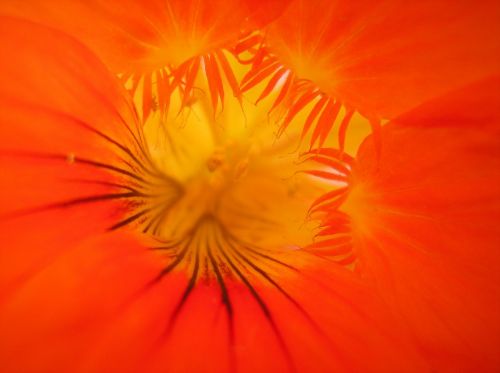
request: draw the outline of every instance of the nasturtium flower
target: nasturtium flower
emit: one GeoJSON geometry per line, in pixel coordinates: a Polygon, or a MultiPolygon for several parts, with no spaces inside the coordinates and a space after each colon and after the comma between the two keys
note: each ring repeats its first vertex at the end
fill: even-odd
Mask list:
{"type": "Polygon", "coordinates": [[[188,106],[193,97],[193,85],[197,75],[203,73],[210,84],[210,91],[214,105],[223,104],[224,94],[221,84],[223,76],[227,79],[234,95],[240,97],[239,88],[224,51],[236,43],[240,37],[267,23],[282,11],[287,0],[263,1],[229,0],[194,1],[176,0],[167,1],[159,0],[138,1],[134,0],[97,0],[83,1],[67,0],[31,1],[21,2],[8,0],[0,4],[0,13],[36,21],[64,31],[77,37],[93,50],[124,82],[130,82],[130,90],[140,96],[142,102],[139,108],[145,119],[153,110],[168,111],[170,104],[170,97],[173,92],[180,90],[184,96],[183,105],[188,106]]]}
{"type": "Polygon", "coordinates": [[[316,0],[313,5],[306,0],[295,0],[286,10],[283,15],[265,29],[265,44],[268,54],[276,56],[278,64],[291,70],[291,76],[311,81],[323,92],[346,105],[363,113],[368,117],[391,118],[413,108],[424,101],[497,71],[498,44],[496,35],[499,30],[498,21],[498,6],[495,1],[481,1],[473,6],[467,1],[418,1],[408,2],[396,0],[360,1],[342,1],[316,0]]]}
{"type": "Polygon", "coordinates": [[[500,299],[498,281],[500,145],[498,57],[498,5],[487,0],[478,4],[444,2],[261,1],[6,1],[0,3],[0,46],[10,54],[0,61],[0,243],[0,368],[7,372],[171,372],[492,371],[499,367],[500,299]]]}
{"type": "Polygon", "coordinates": [[[472,84],[426,103],[395,119],[382,128],[382,148],[379,159],[373,138],[369,138],[361,145],[352,169],[348,197],[337,213],[325,218],[323,225],[331,232],[335,232],[331,239],[348,235],[357,260],[356,270],[369,282],[377,287],[389,305],[407,320],[423,353],[436,371],[490,371],[499,366],[500,320],[498,316],[500,296],[497,284],[500,277],[498,273],[500,236],[497,223],[500,216],[500,113],[498,102],[500,95],[500,80],[498,76],[472,84]],[[346,214],[350,223],[348,228],[339,229],[339,214],[346,214]]]}

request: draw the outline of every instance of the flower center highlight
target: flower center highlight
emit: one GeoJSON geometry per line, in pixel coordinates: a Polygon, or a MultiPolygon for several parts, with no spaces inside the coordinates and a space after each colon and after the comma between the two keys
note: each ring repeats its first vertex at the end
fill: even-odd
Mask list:
{"type": "Polygon", "coordinates": [[[300,172],[306,167],[298,162],[298,136],[291,134],[278,139],[276,135],[276,127],[269,122],[265,108],[250,107],[243,112],[235,99],[232,105],[228,100],[223,112],[215,118],[208,109],[209,105],[205,97],[201,97],[187,110],[166,122],[161,121],[160,116],[154,116],[146,123],[145,134],[151,156],[158,168],[182,186],[182,194],[164,212],[159,221],[156,235],[163,240],[172,241],[183,240],[186,236],[193,235],[198,239],[206,233],[193,233],[193,228],[206,227],[206,221],[211,220],[216,230],[227,231],[241,242],[249,242],[267,249],[291,249],[309,244],[312,240],[312,223],[307,222],[307,212],[311,202],[325,191],[327,186],[315,178],[300,172]]]}
{"type": "MultiPolygon", "coordinates": [[[[319,105],[314,100],[291,116],[287,112],[287,106],[276,106],[276,102],[283,93],[279,86],[268,92],[269,99],[263,98],[261,92],[267,83],[257,84],[242,97],[227,78],[214,93],[212,81],[201,74],[189,74],[187,80],[179,80],[179,89],[171,92],[168,111],[152,106],[149,115],[143,115],[146,152],[157,176],[149,179],[145,200],[139,202],[139,211],[134,205],[130,216],[118,224],[114,228],[133,222],[143,232],[151,234],[161,243],[155,249],[167,251],[169,260],[159,278],[180,266],[196,281],[199,276],[199,264],[204,269],[207,278],[218,278],[226,274],[244,280],[238,271],[244,267],[251,272],[272,271],[272,266],[281,261],[300,266],[295,252],[299,249],[316,250],[315,241],[325,239],[320,215],[324,214],[324,204],[334,203],[326,198],[338,188],[341,197],[347,186],[349,170],[335,166],[340,159],[333,149],[339,147],[339,136],[327,136],[334,124],[337,131],[342,131],[342,123],[336,123],[335,116],[321,115],[316,128],[328,127],[327,131],[304,131],[304,122],[312,121],[309,112],[319,105]],[[321,141],[314,147],[318,135],[321,141]],[[223,93],[233,93],[235,98],[223,93]]],[[[353,155],[370,128],[365,119],[338,106],[332,101],[323,111],[332,107],[358,125],[348,127],[344,150],[353,155]]],[[[161,101],[160,88],[162,81],[149,78],[148,94],[134,96],[138,107],[143,106],[147,96],[151,102],[161,101]]],[[[197,58],[190,70],[202,69],[208,74],[212,57],[216,55],[219,62],[228,64],[223,53],[214,52],[212,56],[197,58]]],[[[240,80],[246,73],[245,68],[235,63],[228,67],[240,80]]]]}

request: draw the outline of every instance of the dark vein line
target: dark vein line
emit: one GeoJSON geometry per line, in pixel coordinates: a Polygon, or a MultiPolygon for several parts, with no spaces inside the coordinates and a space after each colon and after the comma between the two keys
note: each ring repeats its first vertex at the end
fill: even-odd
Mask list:
{"type": "Polygon", "coordinates": [[[246,286],[257,303],[261,309],[263,313],[271,327],[275,335],[291,371],[294,372],[296,371],[291,355],[285,342],[281,334],[267,305],[254,288],[249,281],[245,276],[232,261],[227,254],[224,249],[217,236],[215,239],[219,247],[222,254],[226,260],[246,286]]]}
{"type": "Polygon", "coordinates": [[[164,206],[164,208],[157,214],[155,218],[154,217],[155,222],[153,224],[153,221],[150,222],[153,227],[153,234],[158,236],[158,232],[162,221],[169,212],[173,205],[174,205],[176,201],[174,201],[174,203],[170,203],[164,206]]]}
{"type": "MultiPolygon", "coordinates": [[[[69,182],[88,184],[91,184],[107,186],[124,189],[134,193],[143,194],[138,190],[136,189],[131,186],[117,183],[100,180],[83,179],[75,178],[62,178],[62,180],[69,182]]],[[[142,187],[138,185],[137,185],[133,185],[135,186],[142,187]]]]}
{"type": "Polygon", "coordinates": [[[112,231],[130,224],[143,216],[151,211],[154,207],[146,209],[145,209],[129,217],[124,219],[108,228],[108,231],[112,231]]]}
{"type": "MultiPolygon", "coordinates": [[[[57,111],[51,108],[47,107],[40,106],[25,102],[18,102],[20,101],[15,99],[17,105],[27,106],[31,109],[41,112],[45,115],[58,117],[71,122],[84,129],[103,139],[109,143],[115,146],[130,156],[133,161],[141,168],[147,173],[151,175],[157,177],[150,170],[146,168],[143,164],[132,152],[129,148],[120,143],[112,137],[97,129],[87,122],[67,113],[57,111]]],[[[118,114],[123,122],[128,129],[128,125],[121,116],[122,115],[115,110],[116,114],[118,114]]],[[[15,100],[10,99],[11,103],[15,100]]]]}
{"type": "MultiPolygon", "coordinates": [[[[137,165],[145,172],[151,176],[158,177],[158,174],[154,173],[145,166],[133,153],[128,147],[120,143],[116,140],[110,136],[102,132],[86,122],[79,119],[73,116],[62,113],[64,114],[61,114],[67,117],[84,128],[102,138],[115,146],[127,154],[135,163],[137,165]]],[[[130,167],[132,166],[127,163],[130,167]]]]}
{"type": "Polygon", "coordinates": [[[222,303],[224,304],[228,317],[230,336],[231,344],[234,340],[233,310],[228,291],[226,286],[222,275],[218,267],[217,262],[214,257],[211,248],[208,244],[207,253],[210,261],[216,276],[217,281],[221,290],[222,303]]]}
{"type": "MultiPolygon", "coordinates": [[[[122,174],[130,177],[145,184],[147,184],[147,182],[141,177],[132,172],[123,169],[116,166],[110,165],[109,164],[88,159],[77,157],[75,157],[74,162],[92,166],[99,168],[102,168],[122,174]]],[[[63,158],[66,159],[66,157],[63,158]]]]}
{"type": "Polygon", "coordinates": [[[163,277],[170,273],[183,259],[188,251],[190,245],[193,239],[192,235],[187,241],[184,246],[182,250],[173,262],[171,263],[166,267],[152,280],[147,284],[147,287],[150,287],[163,279],[163,277]]]}
{"type": "Polygon", "coordinates": [[[179,247],[179,244],[183,241],[181,240],[174,243],[170,244],[166,246],[150,247],[149,250],[155,250],[160,251],[164,250],[166,251],[175,249],[179,247]]]}
{"type": "Polygon", "coordinates": [[[193,272],[188,284],[179,302],[176,307],[172,313],[165,333],[169,334],[173,328],[178,317],[182,309],[193,290],[198,276],[199,268],[199,246],[195,253],[195,262],[193,272]]]}
{"type": "Polygon", "coordinates": [[[153,226],[153,228],[152,234],[157,237],[160,227],[161,223],[165,217],[166,216],[167,216],[171,209],[178,201],[178,199],[176,200],[171,200],[163,201],[162,205],[164,205],[162,209],[154,216],[150,219],[149,223],[144,227],[143,232],[144,233],[148,233],[153,226]]]}
{"type": "Polygon", "coordinates": [[[169,213],[171,209],[179,200],[168,200],[166,201],[162,200],[162,202],[155,206],[155,207],[152,211],[159,207],[164,206],[161,210],[152,217],[150,218],[148,223],[143,229],[143,233],[149,233],[150,229],[154,225],[152,234],[157,235],[160,225],[165,216],[169,213]]]}
{"type": "Polygon", "coordinates": [[[227,316],[229,339],[229,349],[230,363],[231,371],[236,371],[236,360],[234,348],[235,341],[234,324],[234,317],[232,304],[230,300],[229,294],[222,275],[218,267],[217,261],[215,259],[212,253],[211,245],[208,245],[207,250],[207,254],[211,263],[213,269],[219,286],[221,291],[221,299],[226,311],[227,316]]]}
{"type": "Polygon", "coordinates": [[[89,203],[93,203],[108,200],[127,198],[140,197],[140,195],[133,192],[128,193],[104,194],[77,198],[36,207],[22,210],[15,211],[4,215],[0,216],[0,218],[12,218],[30,214],[43,212],[49,210],[72,207],[78,205],[89,203]]]}
{"type": "MultiPolygon", "coordinates": [[[[92,85],[91,85],[86,81],[81,82],[93,93],[100,97],[100,101],[107,105],[110,110],[119,118],[121,122],[128,131],[145,157],[148,162],[154,167],[151,162],[147,154],[145,153],[144,148],[145,144],[141,143],[127,121],[125,119],[122,114],[115,105],[115,104],[110,101],[106,95],[104,95],[92,85]]],[[[142,130],[139,126],[138,128],[139,120],[137,113],[133,104],[130,100],[125,100],[126,105],[127,105],[134,117],[135,129],[142,140],[142,130]]]]}
{"type": "MultiPolygon", "coordinates": [[[[68,162],[68,157],[66,154],[54,153],[48,153],[36,152],[13,150],[0,150],[0,154],[6,156],[23,157],[27,157],[45,159],[49,159],[61,161],[68,162]]],[[[100,162],[85,158],[75,157],[73,160],[73,162],[110,170],[128,176],[145,184],[148,184],[144,179],[137,175],[131,172],[115,166],[106,163],[100,162]]]]}
{"type": "MultiPolygon", "coordinates": [[[[160,211],[159,213],[150,218],[148,223],[145,226],[142,231],[144,233],[149,233],[149,229],[150,230],[152,225],[157,221],[157,219],[161,218],[162,215],[160,211]]],[[[154,235],[155,235],[154,231],[153,234],[154,235]]],[[[157,250],[159,249],[161,248],[157,248],[157,250]]]]}
{"type": "Polygon", "coordinates": [[[302,306],[299,302],[295,299],[285,290],[265,271],[259,267],[245,256],[232,244],[228,242],[229,245],[234,253],[238,256],[251,267],[257,272],[271,284],[290,301],[317,330],[321,331],[321,329],[311,316],[302,306]]]}

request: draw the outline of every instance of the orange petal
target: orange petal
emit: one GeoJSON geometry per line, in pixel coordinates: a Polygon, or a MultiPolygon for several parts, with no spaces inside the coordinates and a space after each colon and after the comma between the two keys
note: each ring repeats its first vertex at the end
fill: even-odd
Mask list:
{"type": "Polygon", "coordinates": [[[390,304],[402,315],[412,329],[421,350],[428,358],[435,370],[490,371],[499,367],[500,323],[498,312],[500,308],[499,276],[500,218],[500,114],[498,103],[500,96],[500,79],[494,78],[467,87],[430,102],[396,119],[381,129],[381,151],[379,159],[376,141],[371,137],[361,146],[353,170],[353,183],[352,190],[343,208],[351,216],[354,238],[354,248],[359,258],[358,269],[364,278],[373,283],[390,304]]]}
{"type": "Polygon", "coordinates": [[[500,32],[499,3],[493,0],[477,2],[439,0],[410,2],[398,0],[365,1],[323,0],[317,1],[295,0],[278,20],[271,24],[266,34],[270,50],[274,53],[301,78],[310,79],[326,93],[369,117],[391,118],[414,107],[422,102],[497,71],[500,54],[500,42],[497,36],[500,32]]]}
{"type": "Polygon", "coordinates": [[[261,27],[273,21],[283,13],[286,8],[293,0],[270,0],[262,1],[250,0],[246,0],[245,3],[248,8],[251,15],[252,20],[256,25],[261,27]]]}
{"type": "Polygon", "coordinates": [[[9,291],[32,270],[42,267],[70,244],[98,230],[104,230],[122,213],[124,200],[138,200],[131,185],[140,181],[133,170],[143,157],[137,150],[142,140],[137,135],[137,120],[125,92],[107,70],[87,49],[70,37],[42,26],[1,16],[0,29],[0,43],[10,55],[0,60],[0,178],[1,182],[0,205],[0,254],[2,286],[0,292],[9,291]]]}
{"type": "Polygon", "coordinates": [[[247,18],[254,15],[260,23],[264,23],[278,15],[286,2],[282,0],[269,3],[262,1],[224,0],[207,1],[189,0],[150,0],[146,1],[132,0],[92,0],[88,1],[58,0],[41,1],[31,0],[20,2],[14,0],[1,2],[0,12],[33,20],[62,30],[80,39],[88,46],[115,72],[133,71],[137,73],[154,70],[167,65],[178,65],[193,57],[202,55],[215,49],[228,46],[237,40],[247,18]]]}
{"type": "Polygon", "coordinates": [[[279,258],[285,265],[277,262],[263,273],[248,265],[232,278],[225,277],[226,295],[232,311],[229,315],[218,281],[213,277],[200,279],[187,297],[185,291],[190,282],[183,272],[171,272],[152,287],[144,288],[160,269],[161,260],[142,248],[142,244],[125,235],[117,232],[87,239],[72,247],[56,261],[31,278],[0,307],[0,324],[2,328],[0,363],[4,371],[65,371],[69,365],[76,372],[140,371],[161,372],[168,368],[180,372],[228,372],[236,370],[243,372],[310,371],[364,371],[373,370],[422,371],[426,367],[416,353],[409,337],[381,302],[371,294],[371,289],[355,279],[352,273],[306,253],[295,252],[279,258]],[[300,260],[303,265],[297,271],[287,266],[300,260]]]}
{"type": "MultiPolygon", "coordinates": [[[[65,372],[70,365],[72,371],[130,371],[127,366],[138,356],[142,358],[154,342],[157,319],[150,315],[158,315],[170,300],[168,296],[152,298],[143,292],[144,285],[160,268],[161,263],[134,240],[122,234],[114,233],[100,236],[96,235],[67,244],[64,252],[38,270],[30,273],[10,296],[0,299],[0,324],[2,328],[0,363],[1,371],[40,371],[65,372]],[[110,354],[116,349],[120,349],[123,359],[115,359],[112,365],[95,366],[95,360],[105,360],[102,346],[106,346],[110,354]],[[133,333],[137,338],[122,338],[133,333]]],[[[183,282],[171,280],[169,289],[174,295],[176,282],[180,291],[183,282]]],[[[12,240],[15,244],[19,236],[13,236],[12,240]]],[[[27,228],[28,234],[33,234],[32,230],[27,228]]]]}
{"type": "MultiPolygon", "coordinates": [[[[202,69],[199,64],[192,66],[205,71],[205,77],[211,87],[218,86],[223,71],[236,97],[241,101],[239,90],[234,83],[234,74],[223,56],[222,49],[232,47],[242,34],[247,34],[257,26],[265,24],[282,12],[288,0],[259,1],[237,0],[217,0],[213,1],[183,0],[50,0],[46,1],[32,0],[21,2],[14,0],[8,0],[0,2],[0,13],[30,20],[59,29],[77,38],[84,43],[115,73],[120,75],[124,83],[131,87],[131,94],[141,102],[141,120],[145,123],[151,113],[158,109],[163,117],[168,113],[169,106],[164,93],[173,93],[173,87],[196,76],[196,71],[190,70],[188,75],[180,73],[182,65],[212,54],[208,68],[202,69]],[[221,65],[217,67],[216,52],[221,65]],[[165,72],[163,79],[157,77],[165,72]],[[143,87],[136,91],[139,84],[143,87]]],[[[178,87],[184,97],[182,108],[192,99],[189,86],[185,91],[178,87]]],[[[217,105],[213,105],[215,115],[217,105]]]]}

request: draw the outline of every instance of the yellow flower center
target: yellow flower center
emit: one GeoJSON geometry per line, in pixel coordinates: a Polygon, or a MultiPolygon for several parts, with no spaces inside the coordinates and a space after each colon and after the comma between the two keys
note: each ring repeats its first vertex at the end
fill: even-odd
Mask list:
{"type": "Polygon", "coordinates": [[[182,186],[183,193],[164,216],[157,235],[166,240],[178,239],[191,231],[198,222],[208,216],[243,241],[255,243],[270,248],[289,248],[302,246],[312,242],[312,225],[307,222],[307,210],[313,200],[324,192],[327,186],[317,179],[300,172],[306,165],[298,163],[298,134],[289,134],[277,139],[276,132],[278,127],[269,121],[266,109],[249,105],[242,111],[236,100],[228,99],[223,112],[215,117],[210,111],[208,99],[202,95],[191,106],[179,115],[162,122],[159,115],[152,116],[145,128],[146,139],[149,145],[151,156],[159,168],[182,186]]]}
{"type": "MultiPolygon", "coordinates": [[[[145,116],[144,134],[147,153],[154,171],[151,177],[145,175],[147,190],[141,189],[139,208],[134,207],[129,216],[112,228],[116,228],[133,222],[141,231],[151,234],[161,242],[156,249],[167,251],[170,259],[159,279],[175,268],[183,266],[194,282],[200,277],[201,265],[206,276],[218,277],[229,273],[245,282],[245,277],[238,268],[249,266],[257,270],[271,271],[284,255],[290,258],[294,251],[304,247],[311,248],[317,234],[319,221],[311,219],[310,213],[321,214],[321,208],[311,209],[314,201],[336,188],[345,188],[347,181],[332,175],[329,163],[325,163],[325,155],[310,153],[316,130],[304,134],[304,124],[320,97],[312,101],[296,114],[284,132],[282,125],[288,103],[280,108],[273,104],[281,92],[279,84],[269,94],[269,99],[261,100],[261,93],[267,83],[263,82],[246,92],[243,100],[230,96],[234,91],[227,74],[225,80],[216,91],[220,99],[219,104],[214,106],[214,82],[209,77],[211,56],[195,61],[190,69],[204,70],[205,74],[189,74],[180,80],[178,88],[169,99],[168,112],[153,104],[151,113],[145,116]]],[[[345,150],[352,155],[370,130],[369,123],[356,113],[347,132],[345,150]]],[[[137,107],[143,107],[147,96],[152,104],[161,100],[160,84],[153,74],[146,86],[146,79],[136,88],[141,92],[143,83],[145,95],[135,95],[137,107]]],[[[338,148],[339,123],[327,123],[317,118],[318,124],[337,128],[322,140],[322,147],[338,148]]],[[[235,79],[241,79],[245,72],[235,63],[235,79]]],[[[344,117],[346,108],[341,108],[339,118],[344,117]]],[[[217,60],[222,63],[224,57],[217,54],[217,60]]]]}

